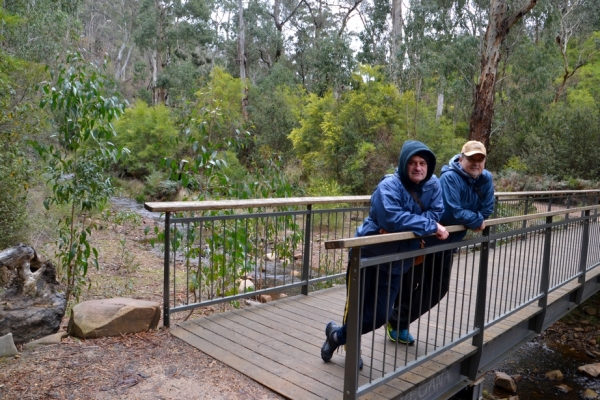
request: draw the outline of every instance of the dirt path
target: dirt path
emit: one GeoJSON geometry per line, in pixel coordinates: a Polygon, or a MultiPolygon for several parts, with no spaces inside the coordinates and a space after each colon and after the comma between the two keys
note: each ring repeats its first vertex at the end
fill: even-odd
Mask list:
{"type": "MultiPolygon", "coordinates": [[[[168,329],[162,328],[152,332],[81,341],[71,337],[65,338],[61,343],[31,351],[22,351],[16,358],[0,359],[0,400],[47,399],[137,399],[141,400],[158,399],[283,399],[279,395],[171,335],[168,329]]],[[[156,223],[151,217],[114,210],[110,218],[98,218],[101,229],[94,234],[93,240],[100,253],[100,269],[89,271],[90,289],[83,292],[81,300],[116,297],[127,297],[155,301],[162,305],[162,259],[159,251],[151,247],[144,232],[145,227],[153,228],[156,223]]],[[[219,308],[212,307],[196,311],[192,318],[219,312],[219,308]]],[[[174,315],[174,322],[185,317],[184,312],[174,315]]],[[[62,322],[62,327],[66,328],[68,321],[67,315],[62,322]]]]}

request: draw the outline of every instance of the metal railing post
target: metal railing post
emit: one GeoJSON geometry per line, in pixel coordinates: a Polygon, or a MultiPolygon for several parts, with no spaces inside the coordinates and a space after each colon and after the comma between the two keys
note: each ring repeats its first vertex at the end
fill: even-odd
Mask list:
{"type": "Polygon", "coordinates": [[[164,266],[163,309],[163,324],[166,328],[170,326],[170,311],[169,298],[170,276],[170,227],[170,212],[165,212],[164,249],[164,266]]]}
{"type": "MultiPolygon", "coordinates": [[[[528,214],[529,201],[529,197],[527,197],[525,201],[525,208],[523,216],[528,214]]],[[[525,219],[522,223],[522,227],[524,230],[527,226],[527,222],[525,219]]]]}
{"type": "Polygon", "coordinates": [[[362,274],[360,269],[361,251],[361,247],[354,247],[350,249],[350,258],[348,274],[348,282],[347,287],[348,295],[347,299],[348,303],[346,322],[347,330],[345,370],[344,373],[344,385],[343,400],[354,400],[357,398],[358,382],[358,360],[360,356],[360,311],[360,292],[362,274]]]}
{"type": "Polygon", "coordinates": [[[587,262],[588,251],[589,245],[589,237],[590,215],[590,210],[586,210],[584,213],[582,240],[581,250],[580,263],[579,267],[580,275],[578,279],[580,286],[576,293],[576,297],[575,300],[576,304],[581,304],[583,297],[586,280],[587,262]]]}
{"type": "Polygon", "coordinates": [[[553,217],[546,217],[546,222],[549,226],[545,229],[544,247],[543,251],[542,268],[540,280],[540,291],[543,295],[538,302],[538,306],[543,310],[533,320],[534,326],[530,326],[530,329],[535,331],[538,334],[542,332],[548,303],[548,296],[550,281],[550,263],[551,255],[552,233],[552,223],[553,217]]]}
{"type": "MultiPolygon", "coordinates": [[[[492,218],[494,219],[497,218],[498,212],[499,203],[499,199],[498,196],[494,196],[494,209],[492,214],[492,218]]],[[[496,232],[496,228],[495,224],[492,228],[491,232],[492,234],[496,232]]]]}
{"type": "Polygon", "coordinates": [[[305,283],[301,288],[301,294],[308,295],[309,289],[308,283],[310,278],[309,272],[309,268],[312,254],[311,249],[311,245],[312,209],[312,205],[308,203],[307,208],[308,212],[306,216],[304,241],[303,260],[301,278],[305,283]]]}
{"type": "Polygon", "coordinates": [[[485,316],[485,310],[487,302],[487,283],[488,269],[490,232],[490,228],[486,227],[483,232],[482,237],[483,241],[481,244],[479,266],[474,322],[474,328],[477,332],[472,340],[472,344],[478,348],[477,352],[472,356],[468,358],[462,366],[462,374],[474,381],[479,374],[478,368],[482,357],[484,340],[485,316]]]}

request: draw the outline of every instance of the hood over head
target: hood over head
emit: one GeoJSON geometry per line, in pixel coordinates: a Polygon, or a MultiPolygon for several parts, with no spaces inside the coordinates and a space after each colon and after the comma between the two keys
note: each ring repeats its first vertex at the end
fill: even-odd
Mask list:
{"type": "Polygon", "coordinates": [[[405,186],[416,188],[422,187],[433,175],[436,165],[436,158],[433,152],[424,144],[418,141],[409,140],[405,141],[400,152],[397,173],[399,175],[400,179],[405,186]],[[427,173],[425,179],[421,181],[418,185],[410,180],[406,172],[407,163],[411,157],[417,155],[423,158],[427,161],[427,173]]]}

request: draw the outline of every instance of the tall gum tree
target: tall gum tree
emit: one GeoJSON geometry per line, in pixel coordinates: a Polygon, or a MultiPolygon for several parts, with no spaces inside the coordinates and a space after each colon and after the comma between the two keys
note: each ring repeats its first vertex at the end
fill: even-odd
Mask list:
{"type": "Polygon", "coordinates": [[[532,9],[536,4],[538,0],[526,0],[516,12],[509,14],[508,0],[490,0],[489,21],[485,37],[481,61],[481,73],[474,94],[474,105],[470,120],[469,140],[478,140],[488,147],[491,134],[491,129],[494,112],[495,86],[496,84],[502,44],[509,32],[510,28],[532,9]]]}

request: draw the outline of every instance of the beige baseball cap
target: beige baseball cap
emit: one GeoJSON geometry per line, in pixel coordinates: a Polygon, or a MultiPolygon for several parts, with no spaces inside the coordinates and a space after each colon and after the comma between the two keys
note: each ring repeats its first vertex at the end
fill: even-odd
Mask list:
{"type": "Polygon", "coordinates": [[[461,153],[465,155],[466,156],[471,156],[475,154],[481,154],[485,156],[487,156],[486,149],[484,145],[480,142],[478,141],[467,141],[462,148],[461,153]]]}

